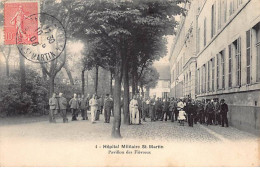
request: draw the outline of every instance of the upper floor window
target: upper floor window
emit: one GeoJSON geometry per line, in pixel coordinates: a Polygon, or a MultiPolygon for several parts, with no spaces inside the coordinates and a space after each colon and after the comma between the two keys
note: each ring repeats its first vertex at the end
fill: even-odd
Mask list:
{"type": "Polygon", "coordinates": [[[206,46],[206,32],[207,34],[206,25],[207,27],[206,21],[206,17],[204,20],[204,33],[203,38],[204,36],[204,42],[203,40],[204,44],[203,42],[204,46],[206,46]]]}
{"type": "Polygon", "coordinates": [[[213,4],[211,8],[211,39],[215,34],[216,30],[215,26],[216,28],[216,11],[215,4],[213,4]]]}

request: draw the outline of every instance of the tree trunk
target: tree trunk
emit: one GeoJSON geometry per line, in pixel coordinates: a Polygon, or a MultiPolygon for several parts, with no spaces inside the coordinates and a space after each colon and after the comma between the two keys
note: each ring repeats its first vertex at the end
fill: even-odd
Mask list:
{"type": "Polygon", "coordinates": [[[54,92],[54,82],[55,76],[51,76],[50,78],[49,76],[49,84],[50,86],[49,89],[50,87],[49,92],[49,96],[51,97],[54,92]]]}
{"type": "Polygon", "coordinates": [[[47,79],[47,74],[42,67],[42,77],[45,82],[47,79]]]}
{"type": "Polygon", "coordinates": [[[86,83],[87,83],[86,88],[86,92],[89,93],[88,88],[89,88],[88,85],[88,70],[87,70],[86,83]]]}
{"type": "Polygon", "coordinates": [[[144,98],[144,92],[143,85],[141,85],[141,94],[144,98]]]}
{"type": "Polygon", "coordinates": [[[146,95],[145,96],[149,97],[150,88],[148,86],[146,89],[146,95]]]}
{"type": "Polygon", "coordinates": [[[84,75],[85,71],[84,68],[81,73],[82,87],[82,95],[86,94],[85,93],[85,73],[84,75]]]}
{"type": "Polygon", "coordinates": [[[129,71],[128,67],[128,63],[129,62],[125,61],[123,69],[123,74],[124,90],[124,101],[123,106],[124,120],[124,124],[128,124],[129,126],[130,122],[129,107],[129,80],[128,69],[129,71]]]}
{"type": "Polygon", "coordinates": [[[114,97],[114,118],[112,132],[112,137],[117,138],[121,138],[120,128],[121,124],[121,86],[120,77],[119,73],[116,73],[115,76],[115,80],[114,97]]]}
{"type": "Polygon", "coordinates": [[[113,84],[112,86],[113,75],[111,71],[110,74],[110,94],[113,94],[113,84]]]}
{"type": "Polygon", "coordinates": [[[98,65],[96,65],[95,70],[96,68],[95,73],[95,94],[97,94],[98,86],[98,65]]]}
{"type": "Polygon", "coordinates": [[[71,72],[68,67],[66,63],[64,65],[64,69],[65,69],[67,74],[70,81],[70,84],[73,85],[74,85],[73,77],[72,76],[71,72]]]}
{"type": "Polygon", "coordinates": [[[9,59],[6,59],[6,76],[9,77],[9,59]]]}
{"type": "Polygon", "coordinates": [[[20,67],[20,71],[21,85],[21,94],[26,91],[26,80],[25,65],[25,61],[24,61],[25,59],[19,51],[19,57],[20,67]]]}
{"type": "Polygon", "coordinates": [[[135,84],[134,80],[135,82],[133,73],[132,71],[132,86],[131,84],[132,88],[132,98],[135,94],[136,88],[135,90],[136,86],[135,88],[135,84]]]}

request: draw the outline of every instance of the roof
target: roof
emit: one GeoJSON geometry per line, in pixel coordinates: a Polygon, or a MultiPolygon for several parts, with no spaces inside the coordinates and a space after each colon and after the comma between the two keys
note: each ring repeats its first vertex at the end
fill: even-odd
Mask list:
{"type": "Polygon", "coordinates": [[[155,67],[157,70],[159,74],[159,80],[170,80],[170,67],[168,63],[166,64],[159,64],[155,65],[155,67]]]}

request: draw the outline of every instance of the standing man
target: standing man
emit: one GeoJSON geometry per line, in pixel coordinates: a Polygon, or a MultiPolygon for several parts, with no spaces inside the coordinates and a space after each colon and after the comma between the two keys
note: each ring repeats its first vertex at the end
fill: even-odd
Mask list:
{"type": "Polygon", "coordinates": [[[174,122],[174,99],[173,97],[170,101],[169,108],[169,113],[171,116],[171,122],[174,122]]]}
{"type": "Polygon", "coordinates": [[[113,102],[112,98],[110,98],[109,94],[106,94],[106,96],[104,102],[104,113],[105,123],[110,123],[110,121],[111,111],[113,106],[113,102]]]}
{"type": "Polygon", "coordinates": [[[218,100],[219,99],[215,99],[214,107],[215,117],[215,125],[220,125],[221,123],[220,108],[220,104],[218,100]]]}
{"type": "Polygon", "coordinates": [[[167,121],[167,119],[169,108],[169,103],[166,97],[163,101],[163,107],[162,111],[163,115],[162,113],[162,120],[164,118],[165,121],[167,121]]]}
{"type": "Polygon", "coordinates": [[[97,96],[94,94],[92,98],[90,99],[89,104],[91,108],[91,121],[92,123],[96,123],[95,120],[97,112],[98,106],[97,96]]]}
{"type": "Polygon", "coordinates": [[[105,96],[101,95],[100,100],[100,114],[104,113],[103,112],[104,104],[104,97],[105,96]]]}
{"type": "Polygon", "coordinates": [[[207,125],[210,125],[208,124],[212,125],[213,116],[214,112],[214,107],[213,103],[209,100],[206,106],[206,113],[207,125]]]}
{"type": "Polygon", "coordinates": [[[56,123],[55,114],[57,114],[58,109],[59,109],[58,105],[58,101],[56,97],[56,95],[54,92],[53,95],[49,100],[50,111],[49,116],[49,122],[52,123],[56,123]]]}
{"type": "Polygon", "coordinates": [[[143,96],[142,101],[142,119],[145,123],[146,120],[145,119],[147,111],[147,107],[145,98],[143,96]]]}
{"type": "Polygon", "coordinates": [[[79,103],[77,98],[77,94],[74,94],[74,96],[69,102],[70,107],[72,112],[72,121],[76,121],[77,119],[77,114],[76,116],[77,111],[79,108],[79,103]]]}
{"type": "Polygon", "coordinates": [[[186,105],[186,110],[188,118],[188,125],[191,127],[193,127],[193,107],[190,99],[188,99],[187,106],[186,105]]]}
{"type": "Polygon", "coordinates": [[[142,114],[143,114],[142,109],[142,98],[139,93],[138,95],[137,93],[137,98],[136,99],[138,103],[139,119],[141,120],[139,120],[139,124],[141,124],[142,114]]]}
{"type": "Polygon", "coordinates": [[[60,99],[59,97],[59,102],[60,112],[63,119],[63,123],[68,123],[67,112],[66,108],[67,110],[67,100],[64,96],[63,98],[63,93],[59,93],[60,99]]]}
{"type": "Polygon", "coordinates": [[[159,97],[158,97],[155,103],[155,108],[156,114],[155,117],[156,115],[155,119],[157,120],[160,119],[162,121],[163,120],[162,113],[162,103],[159,97]]]}
{"type": "Polygon", "coordinates": [[[80,104],[80,108],[81,112],[82,120],[88,120],[87,112],[88,104],[88,99],[84,97],[84,95],[81,96],[80,104]]]}
{"type": "Polygon", "coordinates": [[[151,119],[152,122],[156,120],[155,115],[155,95],[154,98],[150,100],[149,107],[149,112],[151,116],[150,115],[151,119]]]}
{"type": "Polygon", "coordinates": [[[229,128],[227,116],[228,110],[228,105],[226,104],[224,99],[222,99],[220,105],[220,110],[221,118],[222,126],[223,128],[225,123],[227,128],[228,126],[229,128]]]}

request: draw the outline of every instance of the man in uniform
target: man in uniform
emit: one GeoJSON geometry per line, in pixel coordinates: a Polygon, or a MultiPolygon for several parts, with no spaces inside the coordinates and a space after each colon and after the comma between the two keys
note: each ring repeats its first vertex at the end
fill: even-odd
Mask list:
{"type": "Polygon", "coordinates": [[[61,115],[63,119],[63,123],[68,123],[67,112],[66,108],[67,110],[67,100],[64,96],[63,98],[63,93],[59,93],[59,98],[60,96],[59,101],[59,106],[61,115]]]}
{"type": "Polygon", "coordinates": [[[113,106],[113,102],[112,98],[110,98],[109,94],[106,94],[106,96],[104,100],[104,113],[105,123],[110,123],[111,109],[112,111],[113,106]]]}
{"type": "Polygon", "coordinates": [[[84,95],[81,96],[80,104],[80,108],[81,112],[82,120],[88,120],[87,112],[88,104],[88,99],[84,97],[84,95]]]}
{"type": "Polygon", "coordinates": [[[167,120],[167,118],[169,110],[169,101],[167,99],[166,97],[163,102],[163,106],[162,113],[163,113],[161,117],[162,120],[164,118],[166,122],[167,120]]]}
{"type": "Polygon", "coordinates": [[[155,112],[155,101],[156,103],[155,99],[155,95],[154,98],[150,100],[149,107],[149,112],[151,116],[150,115],[151,118],[152,123],[154,121],[156,121],[155,112]]]}
{"type": "Polygon", "coordinates": [[[228,110],[228,105],[226,104],[224,99],[222,99],[220,105],[220,110],[221,118],[222,126],[223,128],[225,123],[227,127],[229,127],[228,122],[227,116],[228,110]]]}
{"type": "Polygon", "coordinates": [[[76,116],[77,111],[79,108],[79,103],[77,98],[77,94],[74,94],[74,97],[69,101],[70,109],[71,107],[72,117],[72,121],[78,120],[77,119],[77,114],[76,116]]]}
{"type": "Polygon", "coordinates": [[[213,116],[214,112],[214,106],[212,102],[213,101],[208,100],[208,102],[206,106],[206,115],[207,123],[206,121],[207,125],[212,125],[213,116]]]}
{"type": "Polygon", "coordinates": [[[186,105],[186,110],[188,118],[188,123],[190,127],[193,127],[193,117],[194,111],[195,111],[190,99],[188,99],[187,106],[186,105]]]}
{"type": "Polygon", "coordinates": [[[174,103],[174,98],[171,98],[169,105],[169,113],[171,116],[170,115],[171,121],[172,122],[174,122],[174,108],[175,110],[174,103]]]}
{"type": "Polygon", "coordinates": [[[215,120],[214,124],[215,122],[215,125],[220,125],[221,123],[220,108],[220,104],[218,100],[219,99],[215,99],[214,106],[215,118],[214,122],[215,120]]]}
{"type": "Polygon", "coordinates": [[[137,95],[137,98],[136,99],[138,103],[139,119],[140,119],[139,122],[141,125],[142,114],[143,116],[142,107],[142,95],[141,97],[138,93],[137,95]]]}
{"type": "Polygon", "coordinates": [[[49,122],[52,123],[56,123],[55,117],[55,113],[56,115],[59,108],[58,105],[58,101],[56,97],[56,95],[54,92],[53,95],[49,100],[50,111],[49,118],[49,122]]]}

